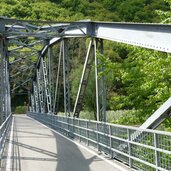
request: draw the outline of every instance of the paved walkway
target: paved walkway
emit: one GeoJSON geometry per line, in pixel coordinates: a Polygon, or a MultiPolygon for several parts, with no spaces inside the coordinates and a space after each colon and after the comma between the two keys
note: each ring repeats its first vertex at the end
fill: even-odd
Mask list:
{"type": "Polygon", "coordinates": [[[4,159],[5,159],[2,165],[3,166],[2,170],[7,171],[67,171],[118,171],[131,170],[123,166],[116,162],[112,161],[108,158],[103,159],[102,157],[95,154],[94,152],[71,141],[70,141],[64,137],[39,123],[24,115],[17,115],[19,116],[14,116],[13,121],[11,128],[13,131],[9,133],[9,142],[8,147],[6,150],[4,159]],[[11,136],[12,140],[10,140],[11,136]]]}

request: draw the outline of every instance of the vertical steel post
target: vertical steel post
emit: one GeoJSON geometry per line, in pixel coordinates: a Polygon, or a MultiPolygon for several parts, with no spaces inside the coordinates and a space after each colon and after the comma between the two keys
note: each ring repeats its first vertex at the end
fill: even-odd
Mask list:
{"type": "Polygon", "coordinates": [[[4,54],[4,58],[5,56],[4,61],[4,66],[3,70],[5,71],[3,71],[4,73],[3,81],[4,85],[3,83],[4,89],[4,121],[7,117],[8,108],[7,101],[7,95],[8,97],[7,90],[7,84],[6,80],[7,70],[7,63],[5,57],[6,59],[5,52],[4,54]]]}
{"type": "Polygon", "coordinates": [[[99,139],[99,122],[96,122],[96,132],[97,146],[97,150],[99,151],[100,150],[99,139]]]}
{"type": "Polygon", "coordinates": [[[5,39],[5,47],[6,61],[6,75],[5,79],[6,77],[6,82],[7,96],[7,118],[11,113],[11,94],[10,87],[9,72],[9,61],[8,46],[8,41],[9,40],[5,39]]]}
{"type": "Polygon", "coordinates": [[[8,45],[7,40],[5,36],[1,36],[0,39],[0,61],[1,59],[0,68],[0,104],[0,113],[1,111],[0,118],[0,124],[4,123],[3,122],[8,116],[11,112],[10,97],[10,92],[9,79],[8,62],[8,45]]]}
{"type": "Polygon", "coordinates": [[[110,124],[109,127],[109,138],[110,152],[110,156],[112,160],[113,157],[112,144],[112,129],[110,124]]]}
{"type": "Polygon", "coordinates": [[[128,147],[129,161],[129,165],[131,169],[132,167],[132,161],[131,157],[132,153],[131,143],[129,142],[133,141],[131,139],[131,133],[129,128],[127,129],[128,143],[128,147]]]}
{"type": "Polygon", "coordinates": [[[30,95],[31,101],[31,108],[32,112],[35,112],[35,105],[34,98],[33,94],[30,95]]]}
{"type": "Polygon", "coordinates": [[[159,171],[158,166],[159,168],[159,152],[157,150],[158,146],[158,142],[157,135],[158,134],[154,133],[154,138],[153,136],[154,140],[155,154],[155,159],[156,171],[159,171]]]}
{"type": "Polygon", "coordinates": [[[95,78],[96,92],[96,115],[97,121],[100,121],[100,117],[99,104],[99,89],[98,74],[98,68],[96,67],[98,67],[97,52],[97,42],[95,38],[93,41],[94,46],[94,50],[95,64],[95,78]]]}
{"type": "MultiPolygon", "coordinates": [[[[4,61],[5,57],[4,52],[4,36],[2,36],[4,35],[0,36],[0,126],[3,123],[4,119],[4,61]]],[[[0,23],[0,31],[3,32],[5,31],[5,25],[2,23],[0,23]]]]}
{"type": "Polygon", "coordinates": [[[31,112],[32,112],[31,99],[31,93],[29,89],[28,92],[28,111],[31,112]]]}
{"type": "MultiPolygon", "coordinates": [[[[101,121],[106,122],[106,95],[105,80],[104,76],[99,76],[100,71],[101,72],[103,72],[104,69],[101,65],[100,67],[101,62],[97,57],[97,39],[94,39],[94,46],[95,62],[95,74],[96,90],[96,100],[97,116],[97,121],[101,121]]],[[[104,40],[100,39],[100,53],[103,54],[103,41],[104,40]]]]}
{"type": "Polygon", "coordinates": [[[85,121],[86,123],[86,134],[87,142],[87,146],[89,146],[89,136],[88,125],[89,121],[85,121]]]}
{"type": "Polygon", "coordinates": [[[8,48],[8,41],[5,37],[4,41],[4,45],[5,61],[5,83],[6,87],[5,85],[6,93],[6,113],[7,111],[6,115],[6,119],[11,113],[11,102],[10,89],[9,74],[9,63],[8,48]]]}
{"type": "Polygon", "coordinates": [[[7,95],[8,93],[7,99],[8,111],[8,115],[12,114],[11,113],[11,97],[10,86],[9,73],[9,60],[7,63],[7,73],[6,77],[7,83],[7,95]]]}
{"type": "Polygon", "coordinates": [[[36,82],[33,82],[33,88],[34,92],[33,92],[35,104],[35,108],[37,113],[41,111],[39,110],[40,108],[39,104],[38,93],[37,86],[36,82]]]}
{"type": "Polygon", "coordinates": [[[4,120],[3,119],[3,108],[4,104],[3,106],[3,98],[4,100],[3,96],[4,98],[3,94],[4,90],[3,81],[3,65],[4,59],[3,61],[4,56],[3,49],[3,37],[0,37],[0,64],[1,62],[0,67],[0,126],[2,124],[4,120]]]}
{"type": "MultiPolygon", "coordinates": [[[[101,113],[102,121],[106,122],[107,121],[106,112],[106,90],[105,79],[104,74],[103,77],[102,75],[100,79],[99,79],[101,87],[100,93],[101,99],[101,110],[100,108],[101,113]]],[[[103,39],[100,39],[100,52],[103,56],[104,51],[103,53],[104,49],[103,44],[103,39]]],[[[104,70],[104,69],[101,65],[100,72],[103,72],[104,70]]],[[[100,63],[102,62],[100,61],[99,61],[100,63]]]]}
{"type": "Polygon", "coordinates": [[[42,56],[41,60],[42,70],[43,73],[41,74],[43,74],[44,86],[46,98],[47,107],[48,111],[48,113],[51,113],[51,95],[49,89],[49,83],[47,75],[47,71],[46,62],[43,58],[42,56]]]}
{"type": "Polygon", "coordinates": [[[6,54],[7,56],[6,46],[5,48],[6,44],[5,38],[4,36],[3,43],[3,61],[2,66],[3,64],[3,76],[2,80],[3,78],[3,83],[4,97],[3,96],[4,100],[3,99],[4,105],[3,103],[4,107],[4,113],[3,120],[4,120],[6,119],[8,114],[7,115],[8,111],[8,107],[7,100],[8,95],[7,92],[8,94],[7,89],[8,84],[7,86],[7,79],[6,81],[7,77],[7,60],[6,62],[7,57],[6,54]]]}
{"type": "Polygon", "coordinates": [[[46,112],[45,111],[43,100],[43,89],[41,79],[40,73],[40,69],[37,69],[37,74],[36,72],[37,78],[38,92],[39,102],[40,108],[40,112],[42,113],[46,112]]]}
{"type": "Polygon", "coordinates": [[[81,133],[80,124],[80,120],[78,120],[78,124],[79,128],[78,126],[79,132],[79,142],[81,142],[81,133]]]}
{"type": "Polygon", "coordinates": [[[8,64],[6,60],[5,61],[5,76],[4,80],[5,90],[5,118],[7,118],[9,114],[9,108],[10,108],[8,99],[9,95],[9,91],[8,88],[9,84],[8,79],[8,64]]]}
{"type": "Polygon", "coordinates": [[[70,116],[70,88],[69,73],[69,66],[68,51],[68,39],[64,39],[62,40],[63,44],[63,76],[64,92],[64,108],[65,114],[66,116],[70,116]]]}
{"type": "MultiPolygon", "coordinates": [[[[48,50],[48,71],[49,79],[48,77],[49,81],[49,92],[50,90],[49,94],[50,92],[51,101],[53,102],[53,96],[54,98],[53,91],[54,91],[53,88],[53,68],[52,53],[52,47],[49,47],[48,50]]],[[[51,107],[50,111],[52,111],[53,103],[52,104],[51,102],[51,107]]]]}

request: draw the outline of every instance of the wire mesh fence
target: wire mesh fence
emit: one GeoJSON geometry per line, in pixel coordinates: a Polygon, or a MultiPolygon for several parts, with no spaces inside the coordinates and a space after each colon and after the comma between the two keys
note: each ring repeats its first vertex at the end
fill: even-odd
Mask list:
{"type": "Polygon", "coordinates": [[[61,116],[52,115],[48,114],[36,113],[28,113],[28,117],[29,116],[56,130],[65,135],[73,139],[76,139],[84,143],[89,146],[105,153],[111,156],[111,158],[116,159],[128,165],[132,168],[139,170],[152,171],[156,170],[161,171],[167,171],[171,170],[171,133],[160,131],[148,130],[144,130],[134,127],[123,126],[94,121],[87,120],[61,116]]]}

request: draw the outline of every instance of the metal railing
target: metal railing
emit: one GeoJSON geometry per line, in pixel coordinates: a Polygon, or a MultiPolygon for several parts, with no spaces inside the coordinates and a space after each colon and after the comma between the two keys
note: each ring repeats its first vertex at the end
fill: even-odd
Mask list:
{"type": "Polygon", "coordinates": [[[0,127],[0,163],[3,155],[3,154],[6,140],[9,126],[12,120],[12,114],[10,114],[3,123],[0,127]]]}
{"type": "Polygon", "coordinates": [[[88,146],[92,147],[109,155],[113,158],[118,160],[128,165],[132,168],[139,170],[152,171],[164,171],[171,170],[171,133],[167,132],[151,130],[146,129],[144,130],[134,127],[111,124],[100,122],[74,118],[38,113],[28,113],[28,117],[29,116],[52,128],[69,137],[73,139],[76,139],[84,143],[88,146]]]}

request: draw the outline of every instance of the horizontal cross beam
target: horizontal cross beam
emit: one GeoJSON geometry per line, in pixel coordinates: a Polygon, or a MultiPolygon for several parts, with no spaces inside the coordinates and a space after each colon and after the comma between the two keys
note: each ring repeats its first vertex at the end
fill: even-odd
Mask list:
{"type": "MultiPolygon", "coordinates": [[[[51,39],[55,37],[84,37],[86,36],[99,38],[132,45],[156,50],[171,53],[171,25],[167,24],[150,24],[128,23],[102,22],[81,21],[75,22],[63,22],[54,24],[53,22],[43,23],[46,25],[38,26],[30,24],[31,21],[25,21],[11,20],[5,19],[2,21],[11,22],[14,24],[12,25],[5,25],[5,32],[2,28],[2,33],[8,36],[21,36],[25,37],[32,36],[38,38],[46,38],[51,39]],[[29,28],[32,28],[28,31],[28,30],[29,28]],[[16,22],[16,26],[15,24],[14,22],[16,22]]],[[[0,22],[3,20],[1,18],[0,22]]]]}

